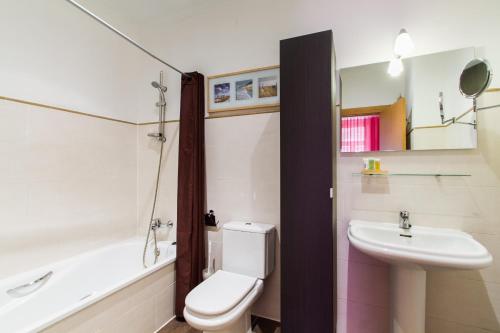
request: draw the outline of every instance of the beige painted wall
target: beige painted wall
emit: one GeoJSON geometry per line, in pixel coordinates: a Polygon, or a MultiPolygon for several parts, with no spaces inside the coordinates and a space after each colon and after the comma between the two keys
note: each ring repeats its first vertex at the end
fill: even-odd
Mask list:
{"type": "Polygon", "coordinates": [[[0,229],[0,278],[24,271],[98,247],[118,240],[136,236],[136,158],[136,126],[37,107],[8,101],[0,100],[0,229]]]}
{"type": "MultiPolygon", "coordinates": [[[[470,1],[464,0],[419,1],[405,0],[398,1],[390,0],[373,1],[369,0],[276,0],[272,1],[256,0],[250,4],[240,1],[227,0],[199,1],[174,0],[167,2],[148,2],[148,14],[144,14],[145,8],[137,9],[138,1],[109,0],[105,2],[85,0],[91,7],[106,18],[118,23],[134,20],[141,23],[128,30],[150,49],[185,71],[197,70],[206,75],[211,75],[262,66],[279,64],[279,40],[286,38],[329,29],[333,29],[337,59],[337,67],[342,68],[387,61],[393,57],[392,45],[397,32],[404,26],[410,33],[416,45],[414,56],[466,47],[494,44],[495,52],[500,55],[497,43],[499,1],[495,0],[483,0],[477,3],[475,9],[471,10],[470,1]]],[[[146,85],[155,77],[160,69],[166,69],[166,81],[169,87],[167,94],[168,119],[178,119],[180,82],[178,74],[154,63],[141,69],[136,79],[146,85]]],[[[138,121],[153,121],[158,118],[156,111],[151,108],[138,110],[138,121]]],[[[125,98],[140,99],[143,108],[151,105],[151,96],[133,94],[125,98]]],[[[500,65],[495,62],[492,66],[497,73],[500,65]]]]}
{"type": "MultiPolygon", "coordinates": [[[[148,108],[154,115],[154,105],[153,101],[157,94],[148,83],[157,77],[156,73],[145,81],[137,80],[137,76],[142,74],[142,69],[151,65],[154,61],[79,11],[66,1],[51,0],[45,1],[19,0],[1,0],[0,5],[0,39],[3,43],[0,55],[0,95],[33,101],[130,121],[136,121],[138,113],[148,108]]],[[[113,24],[118,24],[120,28],[136,38],[130,28],[135,25],[128,20],[113,20],[113,24]]],[[[121,2],[116,7],[123,7],[121,2]]]]}

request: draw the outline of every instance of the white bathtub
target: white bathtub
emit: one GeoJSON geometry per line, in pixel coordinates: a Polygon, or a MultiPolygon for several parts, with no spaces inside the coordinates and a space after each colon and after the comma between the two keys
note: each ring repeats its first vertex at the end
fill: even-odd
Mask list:
{"type": "MultiPolygon", "coordinates": [[[[0,332],[12,333],[23,332],[38,332],[98,301],[174,262],[176,257],[176,246],[169,242],[159,242],[160,254],[158,263],[145,269],[142,264],[142,253],[145,239],[133,239],[108,246],[74,257],[5,279],[0,281],[0,332]],[[24,297],[14,297],[7,294],[7,290],[29,283],[43,276],[49,272],[53,273],[40,288],[24,297]]],[[[152,246],[148,251],[148,262],[152,262],[152,246]]]]}

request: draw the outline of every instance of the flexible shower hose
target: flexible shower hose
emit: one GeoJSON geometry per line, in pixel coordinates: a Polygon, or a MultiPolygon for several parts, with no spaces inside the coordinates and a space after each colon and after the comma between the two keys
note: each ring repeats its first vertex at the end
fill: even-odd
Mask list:
{"type": "MultiPolygon", "coordinates": [[[[161,141],[160,152],[156,181],[153,204],[151,212],[150,220],[147,235],[142,258],[144,268],[148,267],[146,263],[146,254],[150,236],[155,211],[156,207],[158,191],[159,186],[159,182],[161,167],[163,151],[164,141],[163,137],[161,141]]],[[[155,246],[154,253],[155,258],[153,263],[156,264],[159,256],[159,252],[157,244],[157,240],[156,229],[153,231],[154,237],[154,248],[155,246]]]]}

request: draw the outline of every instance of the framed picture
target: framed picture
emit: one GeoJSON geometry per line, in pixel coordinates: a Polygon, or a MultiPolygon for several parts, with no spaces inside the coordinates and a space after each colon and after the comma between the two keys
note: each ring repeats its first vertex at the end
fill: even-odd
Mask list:
{"type": "Polygon", "coordinates": [[[219,112],[238,111],[244,112],[246,110],[260,111],[273,110],[279,108],[280,88],[279,66],[271,66],[267,67],[254,69],[208,77],[208,90],[207,94],[208,98],[208,112],[212,114],[219,112]]]}

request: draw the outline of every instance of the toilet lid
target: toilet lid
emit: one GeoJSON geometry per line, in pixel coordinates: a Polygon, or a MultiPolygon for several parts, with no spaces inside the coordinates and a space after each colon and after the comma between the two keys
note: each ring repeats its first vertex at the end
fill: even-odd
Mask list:
{"type": "Polygon", "coordinates": [[[185,302],[187,308],[199,314],[212,316],[221,314],[227,312],[236,306],[252,289],[258,279],[251,277],[219,270],[214,274],[191,291],[187,296],[185,302]]]}

